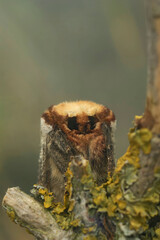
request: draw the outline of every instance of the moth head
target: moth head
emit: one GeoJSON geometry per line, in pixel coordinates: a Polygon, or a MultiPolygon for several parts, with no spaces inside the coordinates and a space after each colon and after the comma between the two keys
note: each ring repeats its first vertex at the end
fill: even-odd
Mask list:
{"type": "Polygon", "coordinates": [[[74,133],[80,135],[84,135],[93,133],[99,130],[102,124],[102,123],[106,122],[107,124],[111,126],[115,121],[115,117],[113,112],[108,108],[102,105],[94,103],[95,102],[85,101],[76,101],[74,102],[64,102],[57,105],[54,105],[49,108],[48,109],[42,116],[42,117],[47,125],[52,126],[52,128],[56,125],[58,125],[64,132],[69,133],[74,133]]]}

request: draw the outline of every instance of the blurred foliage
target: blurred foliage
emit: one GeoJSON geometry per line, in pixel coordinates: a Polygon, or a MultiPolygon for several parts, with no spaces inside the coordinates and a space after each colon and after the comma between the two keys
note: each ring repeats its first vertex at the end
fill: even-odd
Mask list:
{"type": "MultiPolygon", "coordinates": [[[[146,37],[145,18],[143,1],[135,0],[98,0],[44,0],[0,0],[0,107],[0,140],[1,144],[0,153],[0,164],[1,200],[8,187],[19,185],[23,190],[28,192],[32,185],[36,183],[38,166],[39,144],[39,121],[41,113],[49,106],[65,100],[75,100],[79,99],[90,100],[109,106],[115,113],[118,120],[116,139],[118,157],[124,153],[128,144],[127,133],[135,114],[142,114],[144,109],[146,80],[146,37]]],[[[22,230],[11,223],[9,219],[1,215],[0,220],[0,240],[33,239],[22,230]]]]}

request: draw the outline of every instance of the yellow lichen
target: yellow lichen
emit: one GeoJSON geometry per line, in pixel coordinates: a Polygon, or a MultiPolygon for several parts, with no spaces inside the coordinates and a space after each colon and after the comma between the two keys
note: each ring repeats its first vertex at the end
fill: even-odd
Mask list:
{"type": "Polygon", "coordinates": [[[44,206],[45,208],[49,208],[53,206],[53,202],[54,198],[51,196],[47,195],[45,196],[44,197],[44,206]]]}
{"type": "Polygon", "coordinates": [[[145,219],[141,218],[137,216],[138,217],[129,216],[130,220],[130,225],[131,229],[138,230],[141,228],[145,231],[148,227],[148,225],[146,223],[145,219]]]}
{"type": "Polygon", "coordinates": [[[106,201],[106,192],[97,192],[97,194],[94,194],[93,198],[93,202],[97,205],[105,205],[106,201]]]}
{"type": "Polygon", "coordinates": [[[135,130],[134,128],[132,129],[131,130],[128,135],[130,143],[131,146],[135,145],[135,147],[141,148],[145,154],[149,154],[151,150],[151,144],[150,144],[152,137],[152,133],[146,128],[141,128],[143,129],[135,130]]]}
{"type": "Polygon", "coordinates": [[[118,208],[121,210],[127,209],[126,208],[127,203],[123,200],[120,200],[116,203],[118,204],[118,208]]]}
{"type": "Polygon", "coordinates": [[[65,217],[66,216],[58,215],[59,214],[55,215],[55,218],[57,222],[60,226],[62,229],[68,230],[70,227],[70,219],[65,217]]]}
{"type": "Polygon", "coordinates": [[[135,121],[142,119],[143,117],[141,114],[140,116],[138,115],[135,116],[135,121]]]}
{"type": "Polygon", "coordinates": [[[65,174],[67,179],[65,188],[64,199],[64,203],[55,203],[52,210],[53,215],[54,215],[57,222],[61,227],[61,228],[66,230],[70,228],[71,227],[77,227],[81,226],[81,222],[80,219],[74,219],[73,211],[75,203],[75,201],[76,200],[72,199],[72,182],[73,174],[70,168],[71,164],[70,162],[69,165],[65,174]]]}
{"type": "Polygon", "coordinates": [[[160,228],[156,229],[155,234],[156,232],[157,237],[159,237],[160,239],[160,228]]]}
{"type": "Polygon", "coordinates": [[[11,220],[14,221],[15,221],[16,216],[15,212],[11,209],[7,209],[7,213],[11,220]]]}
{"type": "Polygon", "coordinates": [[[76,227],[81,226],[81,222],[80,219],[74,219],[74,220],[70,222],[70,225],[74,227],[76,227]]]}
{"type": "Polygon", "coordinates": [[[92,235],[89,235],[85,237],[84,236],[83,240],[97,240],[97,238],[96,237],[92,235]]]}
{"type": "Polygon", "coordinates": [[[70,164],[72,163],[69,163],[69,165],[65,174],[67,178],[67,180],[65,188],[64,200],[64,204],[60,203],[55,203],[53,207],[53,211],[51,212],[58,214],[60,214],[63,213],[66,209],[68,213],[69,212],[73,211],[74,205],[74,201],[75,200],[71,199],[72,195],[72,182],[71,182],[73,175],[72,171],[70,169],[70,164]]]}
{"type": "Polygon", "coordinates": [[[65,188],[64,201],[64,205],[65,209],[69,209],[69,211],[72,211],[74,206],[74,201],[72,200],[71,202],[72,192],[72,183],[71,181],[73,177],[73,174],[70,168],[71,163],[69,163],[69,165],[65,174],[67,179],[67,182],[65,188]],[[71,203],[71,207],[70,205],[71,203]]]}
{"type": "Polygon", "coordinates": [[[48,195],[48,189],[46,188],[39,188],[39,194],[41,195],[45,195],[43,196],[48,195]]]}
{"type": "Polygon", "coordinates": [[[59,214],[63,213],[66,208],[65,207],[62,203],[56,203],[52,211],[52,213],[59,214]]]}
{"type": "Polygon", "coordinates": [[[94,226],[86,228],[84,228],[86,227],[82,228],[82,232],[85,234],[96,231],[97,225],[94,226]]]}

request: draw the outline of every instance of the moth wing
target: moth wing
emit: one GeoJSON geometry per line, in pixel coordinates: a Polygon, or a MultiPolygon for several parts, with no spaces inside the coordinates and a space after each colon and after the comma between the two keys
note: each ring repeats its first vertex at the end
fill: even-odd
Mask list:
{"type": "Polygon", "coordinates": [[[90,142],[89,149],[89,159],[92,170],[96,180],[99,185],[107,181],[108,172],[112,173],[114,169],[115,165],[114,160],[113,138],[113,136],[112,127],[106,123],[103,123],[101,129],[103,134],[96,137],[90,142]]]}
{"type": "Polygon", "coordinates": [[[38,183],[43,186],[47,188],[49,191],[53,192],[57,201],[62,201],[63,199],[64,192],[65,186],[65,173],[67,169],[69,162],[78,155],[78,153],[72,145],[70,141],[68,139],[65,133],[56,125],[51,129],[49,127],[48,131],[43,132],[42,136],[43,138],[42,144],[41,147],[40,166],[40,170],[39,179],[38,183]]]}

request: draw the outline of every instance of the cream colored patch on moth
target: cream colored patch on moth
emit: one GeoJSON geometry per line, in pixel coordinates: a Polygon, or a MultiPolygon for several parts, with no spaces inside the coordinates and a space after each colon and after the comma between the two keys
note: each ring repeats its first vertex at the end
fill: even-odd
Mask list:
{"type": "Polygon", "coordinates": [[[64,102],[59,104],[55,106],[53,106],[53,110],[54,110],[60,115],[71,117],[77,116],[78,115],[84,113],[89,116],[92,116],[99,112],[101,112],[104,108],[104,106],[99,104],[93,103],[95,102],[85,101],[78,101],[74,102],[64,102]]]}

